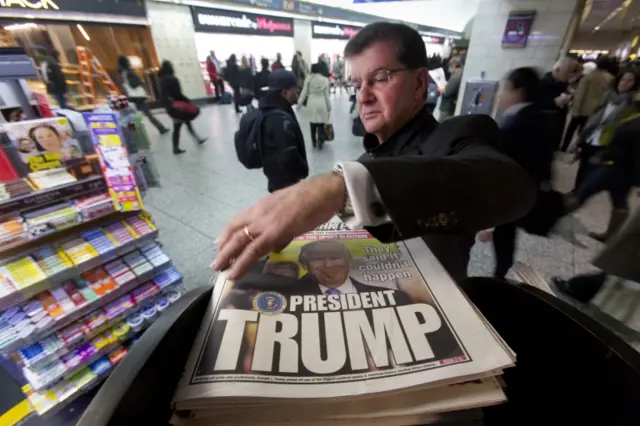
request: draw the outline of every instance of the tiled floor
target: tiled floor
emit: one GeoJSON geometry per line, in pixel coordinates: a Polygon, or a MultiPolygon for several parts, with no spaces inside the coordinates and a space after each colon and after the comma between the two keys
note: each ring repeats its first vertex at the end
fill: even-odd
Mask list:
{"type": "MultiPolygon", "coordinates": [[[[205,107],[194,124],[198,132],[209,137],[209,142],[199,147],[184,129],[181,145],[188,153],[175,157],[171,151],[171,135],[160,136],[149,124],[148,131],[152,140],[154,159],[160,174],[162,187],[151,189],[145,199],[146,207],[160,227],[162,241],[176,266],[185,276],[185,284],[190,287],[206,283],[214,276],[208,265],[215,255],[215,238],[235,213],[249,206],[260,197],[266,194],[266,180],[261,170],[248,171],[236,160],[232,136],[237,128],[240,116],[235,114],[231,105],[205,107]]],[[[597,250],[598,244],[587,237],[579,237],[587,245],[586,249],[578,248],[557,237],[549,239],[532,236],[522,233],[519,240],[518,259],[530,265],[547,277],[552,275],[569,276],[588,269],[590,256],[597,250]]],[[[348,95],[333,95],[333,114],[336,140],[326,145],[323,151],[311,150],[308,123],[304,110],[298,111],[298,117],[307,141],[309,161],[312,175],[329,171],[336,161],[356,158],[362,151],[361,141],[351,135],[348,95]]],[[[603,229],[608,215],[608,199],[603,195],[592,200],[579,215],[591,229],[603,229]]],[[[473,248],[470,275],[489,275],[493,265],[491,244],[478,244],[473,248]]],[[[574,167],[558,161],[558,187],[565,190],[571,187],[574,167]]],[[[168,126],[171,122],[167,116],[158,111],[159,118],[168,126]]]]}

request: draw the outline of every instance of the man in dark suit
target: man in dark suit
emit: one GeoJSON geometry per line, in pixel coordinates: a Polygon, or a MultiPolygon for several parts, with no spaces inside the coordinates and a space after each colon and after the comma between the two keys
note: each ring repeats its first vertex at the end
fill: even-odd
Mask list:
{"type": "Polygon", "coordinates": [[[439,125],[424,104],[429,79],[425,46],[418,32],[402,24],[379,22],[363,27],[347,44],[344,55],[351,63],[352,82],[357,91],[358,111],[367,133],[363,140],[366,154],[358,160],[338,163],[332,172],[312,178],[264,198],[248,210],[236,215],[218,239],[218,252],[212,267],[226,271],[231,279],[241,277],[254,262],[272,250],[282,249],[295,237],[316,227],[338,214],[350,229],[365,228],[380,241],[389,242],[422,236],[433,253],[455,279],[466,277],[467,263],[476,232],[514,221],[528,212],[535,202],[536,187],[528,172],[499,150],[500,131],[491,117],[478,115],[454,117],[439,125]]]}

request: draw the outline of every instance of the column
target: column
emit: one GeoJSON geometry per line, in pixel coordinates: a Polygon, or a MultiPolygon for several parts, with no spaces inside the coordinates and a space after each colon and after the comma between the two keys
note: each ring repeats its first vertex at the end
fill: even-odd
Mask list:
{"type": "Polygon", "coordinates": [[[575,15],[579,15],[581,0],[479,0],[477,13],[474,19],[469,48],[464,69],[463,80],[458,99],[456,113],[460,112],[466,82],[470,79],[479,78],[484,70],[486,79],[500,80],[510,69],[527,66],[537,67],[545,71],[550,71],[565,45],[565,40],[572,37],[576,25],[571,25],[575,15]],[[536,14],[526,48],[502,48],[501,42],[508,16],[511,11],[529,11],[535,10],[536,14]]]}
{"type": "Polygon", "coordinates": [[[317,58],[311,58],[312,51],[311,47],[312,39],[312,26],[311,21],[296,19],[294,19],[294,47],[296,51],[300,51],[302,53],[303,57],[309,66],[317,61],[317,58]]]}
{"type": "MultiPolygon", "coordinates": [[[[180,81],[182,90],[186,96],[192,99],[203,98],[207,96],[195,42],[195,32],[191,12],[188,6],[150,1],[146,2],[147,12],[151,25],[151,30],[156,50],[160,60],[170,60],[174,68],[176,76],[180,81]]],[[[211,46],[213,51],[215,46],[211,46]]]]}

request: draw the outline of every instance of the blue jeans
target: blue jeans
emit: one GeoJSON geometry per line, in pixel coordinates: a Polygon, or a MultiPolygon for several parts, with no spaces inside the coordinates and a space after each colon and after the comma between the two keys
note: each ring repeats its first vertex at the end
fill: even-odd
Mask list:
{"type": "Polygon", "coordinates": [[[614,209],[628,209],[628,194],[630,187],[626,181],[626,179],[622,179],[622,173],[615,166],[607,165],[589,165],[588,170],[575,192],[575,194],[581,206],[591,197],[606,190],[609,194],[614,209]]]}

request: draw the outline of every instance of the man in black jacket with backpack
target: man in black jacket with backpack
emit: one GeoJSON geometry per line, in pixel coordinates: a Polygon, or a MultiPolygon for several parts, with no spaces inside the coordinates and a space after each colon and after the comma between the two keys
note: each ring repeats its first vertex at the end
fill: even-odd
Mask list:
{"type": "Polygon", "coordinates": [[[308,176],[309,172],[303,135],[292,106],[297,103],[300,93],[297,80],[293,72],[282,69],[271,72],[267,78],[268,90],[259,102],[259,109],[247,113],[242,117],[239,128],[235,136],[236,149],[240,162],[248,168],[263,168],[264,173],[268,180],[268,192],[273,192],[295,184],[308,176]]]}

